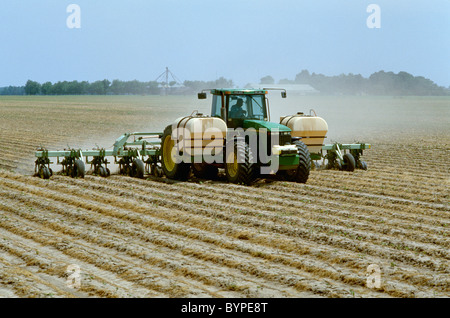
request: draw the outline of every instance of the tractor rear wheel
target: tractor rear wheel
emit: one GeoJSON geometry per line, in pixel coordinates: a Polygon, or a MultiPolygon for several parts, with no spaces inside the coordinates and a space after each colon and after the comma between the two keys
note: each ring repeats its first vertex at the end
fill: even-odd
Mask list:
{"type": "Polygon", "coordinates": [[[292,170],[288,170],[284,172],[284,176],[286,180],[301,183],[306,183],[309,177],[310,172],[311,168],[311,160],[309,151],[306,145],[301,141],[295,141],[294,143],[297,147],[299,158],[299,164],[297,169],[292,170]]]}
{"type": "Polygon", "coordinates": [[[161,147],[161,159],[162,169],[165,175],[170,179],[184,181],[189,178],[190,170],[190,163],[181,162],[177,163],[176,157],[176,152],[175,143],[172,137],[172,126],[170,125],[165,128],[162,138],[161,147]]]}
{"type": "Polygon", "coordinates": [[[234,147],[234,151],[227,154],[225,166],[225,172],[227,180],[230,182],[239,184],[250,185],[255,181],[256,172],[256,168],[253,162],[253,156],[248,145],[244,142],[235,142],[234,147]]]}

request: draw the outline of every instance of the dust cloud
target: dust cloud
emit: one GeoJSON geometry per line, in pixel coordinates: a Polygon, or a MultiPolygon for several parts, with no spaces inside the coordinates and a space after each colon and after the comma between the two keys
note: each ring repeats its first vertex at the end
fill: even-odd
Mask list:
{"type": "Polygon", "coordinates": [[[325,143],[336,142],[345,143],[356,142],[372,142],[381,138],[390,138],[392,142],[397,138],[417,137],[425,134],[430,135],[448,135],[450,131],[450,107],[448,98],[442,97],[387,97],[351,96],[302,96],[288,93],[287,99],[283,99],[276,93],[270,92],[269,97],[270,101],[271,121],[279,121],[280,116],[292,115],[301,112],[316,115],[326,120],[329,129],[325,143]]]}

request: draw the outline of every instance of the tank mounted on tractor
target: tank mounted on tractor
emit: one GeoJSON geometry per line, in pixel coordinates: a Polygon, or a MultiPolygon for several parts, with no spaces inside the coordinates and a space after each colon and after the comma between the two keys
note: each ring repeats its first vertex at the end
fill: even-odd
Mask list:
{"type": "MultiPolygon", "coordinates": [[[[145,132],[127,133],[118,138],[112,150],[96,149],[83,151],[72,149],[60,151],[49,151],[40,148],[36,153],[35,174],[47,180],[52,174],[50,158],[57,158],[57,163],[63,166],[61,174],[83,178],[85,173],[84,162],[91,165],[92,174],[108,177],[110,173],[107,157],[114,157],[114,163],[119,164],[119,174],[142,178],[147,174],[162,176],[176,180],[187,180],[192,173],[199,178],[215,179],[220,169],[224,170],[226,178],[229,182],[250,185],[257,179],[273,175],[277,175],[285,180],[303,183],[307,182],[314,161],[322,160],[327,161],[326,168],[337,168],[341,170],[352,171],[356,168],[367,169],[367,164],[360,160],[364,150],[370,148],[369,144],[360,143],[354,144],[324,144],[328,127],[325,120],[315,115],[306,115],[302,113],[281,117],[279,123],[270,122],[268,95],[270,88],[262,89],[212,89],[204,90],[198,94],[198,99],[206,99],[208,91],[212,96],[211,115],[206,115],[196,112],[177,119],[166,127],[163,132],[145,132]],[[135,139],[129,141],[130,136],[135,139]]],[[[286,91],[281,88],[281,97],[286,98],[286,91]]]]}

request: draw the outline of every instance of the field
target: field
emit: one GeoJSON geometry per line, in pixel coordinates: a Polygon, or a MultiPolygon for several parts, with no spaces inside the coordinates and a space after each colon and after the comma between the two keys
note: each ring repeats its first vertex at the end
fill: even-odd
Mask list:
{"type": "Polygon", "coordinates": [[[34,177],[34,150],[41,145],[53,150],[71,147],[87,149],[94,146],[109,147],[123,132],[144,131],[160,131],[178,117],[198,110],[208,114],[210,99],[201,102],[194,96],[77,96],[55,97],[0,97],[0,297],[284,297],[289,298],[312,297],[450,297],[450,217],[449,198],[450,176],[450,99],[443,97],[322,97],[289,95],[286,100],[274,97],[270,104],[273,122],[282,116],[312,109],[327,121],[330,129],[326,142],[367,142],[373,145],[363,156],[368,165],[368,171],[357,170],[352,173],[333,170],[313,170],[306,185],[274,180],[261,181],[250,187],[230,184],[224,181],[192,180],[188,182],[171,182],[164,178],[135,179],[114,174],[107,178],[88,175],[83,179],[74,179],[55,174],[49,181],[34,177]],[[370,272],[371,267],[379,268],[379,272],[370,272]]]}

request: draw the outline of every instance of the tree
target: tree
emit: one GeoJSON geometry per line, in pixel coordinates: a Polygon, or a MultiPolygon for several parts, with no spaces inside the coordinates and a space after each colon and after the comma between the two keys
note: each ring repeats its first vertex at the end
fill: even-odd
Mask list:
{"type": "Polygon", "coordinates": [[[309,71],[304,69],[299,73],[297,74],[295,78],[295,82],[298,84],[310,84],[311,76],[309,72],[309,71]]]}
{"type": "Polygon", "coordinates": [[[223,77],[221,77],[211,82],[207,82],[208,84],[208,86],[215,88],[233,88],[234,86],[234,84],[232,80],[228,80],[223,77]]]}
{"type": "Polygon", "coordinates": [[[25,89],[25,94],[28,95],[36,95],[40,94],[41,90],[41,84],[38,84],[40,83],[33,81],[29,80],[26,82],[25,89]]]}
{"type": "Polygon", "coordinates": [[[232,80],[228,80],[223,77],[221,77],[213,81],[187,81],[187,80],[183,82],[183,85],[193,92],[197,92],[203,89],[212,88],[233,88],[234,84],[232,80]]]}
{"type": "Polygon", "coordinates": [[[122,81],[117,79],[114,79],[110,87],[110,91],[114,94],[119,95],[124,93],[124,86],[122,81]]]}
{"type": "Polygon", "coordinates": [[[206,88],[206,83],[202,81],[193,81],[185,80],[183,84],[184,86],[189,88],[192,91],[199,91],[206,88]]]}
{"type": "Polygon", "coordinates": [[[105,79],[102,81],[104,94],[106,94],[109,90],[109,89],[111,82],[109,80],[105,79]]]}
{"type": "Polygon", "coordinates": [[[149,94],[158,94],[159,92],[158,82],[154,81],[150,81],[146,83],[146,92],[149,94]]]}
{"type": "Polygon", "coordinates": [[[107,92],[105,92],[105,87],[103,81],[96,81],[92,83],[91,83],[88,88],[88,93],[90,94],[99,95],[103,95],[107,92]]]}
{"type": "Polygon", "coordinates": [[[4,87],[0,88],[0,95],[24,95],[25,93],[25,86],[7,86],[9,87],[4,87]]]}
{"type": "Polygon", "coordinates": [[[52,91],[53,87],[52,83],[48,81],[43,84],[42,83],[41,89],[41,93],[44,95],[48,95],[52,94],[52,91]]]}
{"type": "Polygon", "coordinates": [[[268,76],[262,77],[260,80],[260,84],[268,84],[270,85],[275,83],[275,81],[273,77],[269,75],[268,76]]]}

